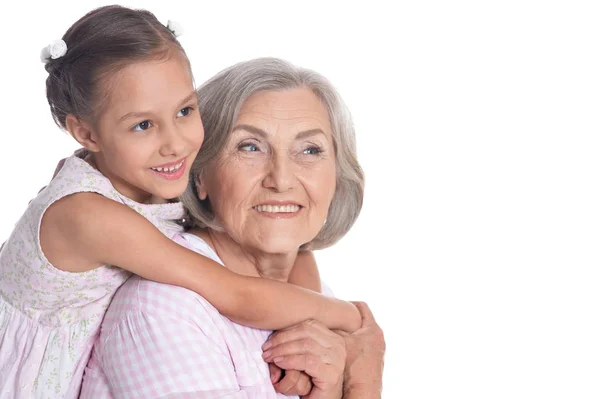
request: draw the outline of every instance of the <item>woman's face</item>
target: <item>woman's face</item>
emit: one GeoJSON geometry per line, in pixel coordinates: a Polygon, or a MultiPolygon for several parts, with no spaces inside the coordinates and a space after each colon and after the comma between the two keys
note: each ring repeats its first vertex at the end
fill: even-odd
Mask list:
{"type": "Polygon", "coordinates": [[[298,250],[301,245],[312,240],[324,224],[336,186],[336,167],[331,128],[327,111],[318,98],[308,89],[298,88],[284,91],[265,91],[256,93],[247,99],[241,109],[228,141],[216,160],[208,167],[200,178],[198,194],[202,200],[208,196],[217,219],[232,238],[241,245],[269,253],[286,253],[298,250]]]}

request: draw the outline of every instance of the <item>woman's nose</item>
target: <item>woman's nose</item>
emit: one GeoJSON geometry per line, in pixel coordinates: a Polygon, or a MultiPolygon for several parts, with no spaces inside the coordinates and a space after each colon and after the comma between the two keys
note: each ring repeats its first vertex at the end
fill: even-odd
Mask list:
{"type": "Polygon", "coordinates": [[[264,187],[280,192],[286,192],[292,189],[297,181],[294,172],[294,165],[293,163],[286,154],[275,154],[269,163],[267,173],[263,182],[264,187]]]}

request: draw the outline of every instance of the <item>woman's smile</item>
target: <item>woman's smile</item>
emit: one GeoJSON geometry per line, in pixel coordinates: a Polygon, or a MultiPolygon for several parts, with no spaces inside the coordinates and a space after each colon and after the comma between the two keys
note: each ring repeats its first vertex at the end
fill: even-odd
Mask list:
{"type": "Polygon", "coordinates": [[[270,202],[266,202],[262,204],[254,206],[253,209],[257,211],[259,215],[264,217],[278,219],[290,219],[295,217],[299,215],[303,208],[302,206],[296,203],[292,202],[276,202],[272,201],[270,202]]]}

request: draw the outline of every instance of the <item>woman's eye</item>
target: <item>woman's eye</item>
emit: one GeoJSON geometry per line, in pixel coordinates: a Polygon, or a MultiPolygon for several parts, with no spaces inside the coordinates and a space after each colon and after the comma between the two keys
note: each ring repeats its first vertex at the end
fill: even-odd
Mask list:
{"type": "Polygon", "coordinates": [[[258,146],[256,144],[252,143],[244,143],[239,146],[238,149],[242,151],[252,152],[256,152],[260,150],[258,146]]]}
{"type": "Polygon", "coordinates": [[[135,131],[144,131],[148,129],[151,125],[150,121],[146,120],[144,121],[143,121],[134,126],[133,129],[135,131]]]}
{"type": "Polygon", "coordinates": [[[178,112],[177,117],[183,117],[187,116],[193,111],[193,107],[189,106],[182,109],[178,112]]]}
{"type": "Polygon", "coordinates": [[[317,155],[321,153],[322,152],[320,148],[315,146],[307,148],[303,151],[303,154],[310,155],[317,155]]]}

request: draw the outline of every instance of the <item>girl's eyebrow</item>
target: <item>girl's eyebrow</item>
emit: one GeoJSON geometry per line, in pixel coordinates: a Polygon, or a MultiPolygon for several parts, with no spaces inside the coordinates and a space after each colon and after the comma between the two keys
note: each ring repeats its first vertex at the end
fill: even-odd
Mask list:
{"type": "MultiPolygon", "coordinates": [[[[265,138],[269,135],[263,130],[254,126],[246,124],[240,124],[235,126],[231,131],[234,132],[239,130],[243,130],[257,135],[263,138],[265,138]]],[[[295,139],[301,139],[320,134],[325,135],[324,131],[319,128],[314,128],[316,129],[311,129],[300,132],[296,134],[295,139]]]]}
{"type": "Polygon", "coordinates": [[[119,123],[127,119],[134,118],[142,118],[144,117],[153,114],[150,112],[129,112],[127,113],[121,117],[120,117],[118,121],[119,123]]]}
{"type": "MultiPolygon", "coordinates": [[[[148,111],[144,111],[146,112],[129,112],[124,115],[120,117],[118,121],[119,123],[126,119],[133,118],[140,118],[145,117],[149,115],[152,115],[152,112],[148,111]]],[[[181,107],[192,99],[198,95],[194,89],[193,91],[180,102],[178,104],[176,108],[180,108],[181,107]]]]}
{"type": "Polygon", "coordinates": [[[194,90],[180,102],[177,107],[178,108],[182,106],[189,101],[194,98],[197,97],[197,92],[194,90]]]}

